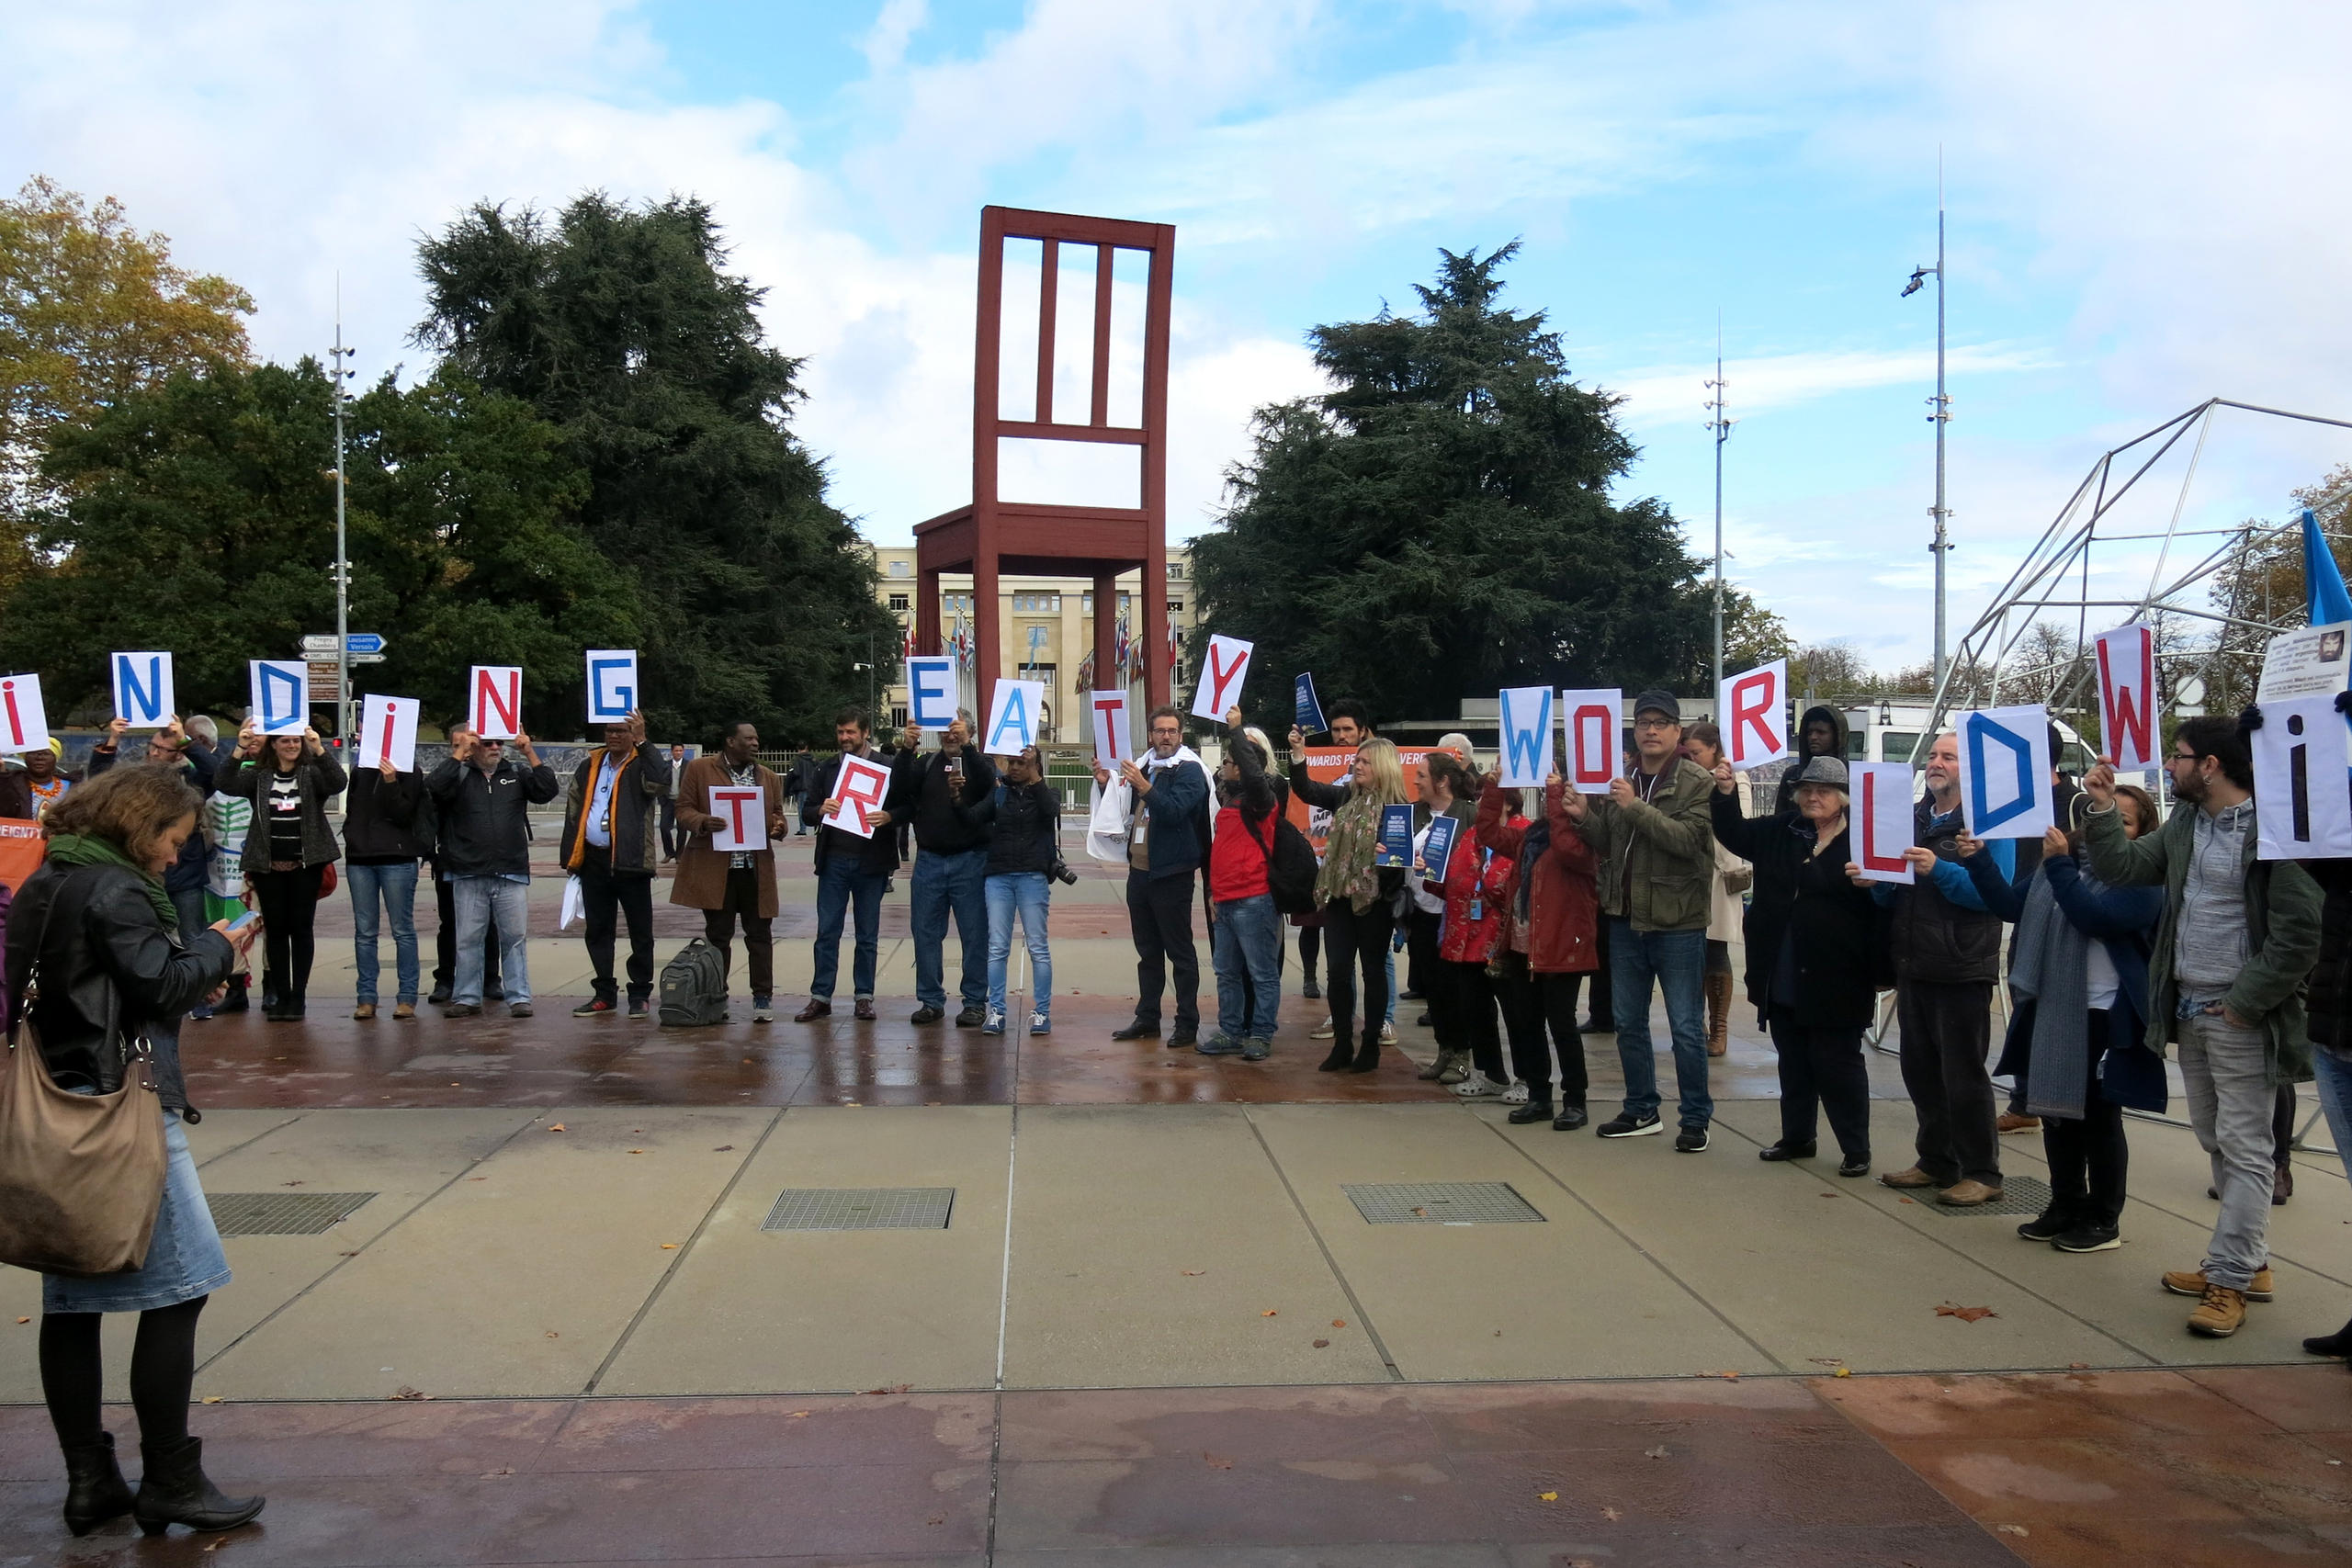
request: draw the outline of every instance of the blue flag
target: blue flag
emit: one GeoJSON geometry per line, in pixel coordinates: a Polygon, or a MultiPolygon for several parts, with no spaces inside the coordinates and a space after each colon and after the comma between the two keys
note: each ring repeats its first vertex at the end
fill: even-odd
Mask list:
{"type": "Polygon", "coordinates": [[[1383,806],[1375,865],[1407,867],[1411,862],[1413,832],[1413,808],[1409,804],[1383,806]]]}
{"type": "Polygon", "coordinates": [[[2352,621],[2352,594],[2347,594],[2344,580],[2312,511],[2306,507],[2301,515],[2309,624],[2315,626],[2352,621]]]}
{"type": "Polygon", "coordinates": [[[1295,678],[1295,724],[1302,732],[1310,735],[1324,732],[1328,727],[1317,695],[1311,673],[1300,673],[1295,678]]]}

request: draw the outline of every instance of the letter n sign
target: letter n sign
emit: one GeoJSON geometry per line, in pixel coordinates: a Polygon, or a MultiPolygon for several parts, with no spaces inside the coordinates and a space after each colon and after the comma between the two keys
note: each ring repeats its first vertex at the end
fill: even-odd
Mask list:
{"type": "Polygon", "coordinates": [[[472,666],[469,672],[468,711],[469,722],[482,739],[515,739],[520,734],[522,667],[494,667],[472,666]]]}
{"type": "Polygon", "coordinates": [[[1962,787],[1967,829],[1979,839],[2037,839],[2052,825],[2053,803],[2046,709],[2038,705],[1974,711],[1962,715],[1959,727],[1962,787]]]}
{"type": "Polygon", "coordinates": [[[588,721],[591,725],[625,723],[632,710],[640,705],[639,694],[638,657],[636,650],[587,650],[586,660],[588,721]]]}

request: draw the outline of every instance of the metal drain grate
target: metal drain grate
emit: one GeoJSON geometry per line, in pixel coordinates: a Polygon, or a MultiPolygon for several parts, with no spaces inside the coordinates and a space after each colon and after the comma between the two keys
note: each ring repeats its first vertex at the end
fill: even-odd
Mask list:
{"type": "Polygon", "coordinates": [[[1976,1206],[1958,1207],[1937,1202],[1932,1190],[1922,1190],[1910,1194],[1919,1207],[1931,1213],[1951,1217],[1988,1216],[2038,1216],[2051,1202],[2051,1190],[2044,1181],[2028,1176],[2004,1175],[2002,1199],[1976,1206]]]}
{"type": "Polygon", "coordinates": [[[1544,1216],[1526,1201],[1509,1182],[1426,1182],[1417,1183],[1343,1184],[1342,1190],[1367,1224],[1466,1224],[1545,1223],[1544,1216]]]}
{"type": "Polygon", "coordinates": [[[372,1192],[325,1193],[221,1192],[206,1195],[217,1230],[224,1237],[261,1235],[310,1235],[322,1234],[352,1214],[378,1195],[372,1192]]]}
{"type": "Polygon", "coordinates": [[[781,1193],[761,1228],[764,1232],[891,1229],[945,1229],[948,1225],[956,1191],[953,1188],[914,1189],[787,1189],[781,1193]]]}

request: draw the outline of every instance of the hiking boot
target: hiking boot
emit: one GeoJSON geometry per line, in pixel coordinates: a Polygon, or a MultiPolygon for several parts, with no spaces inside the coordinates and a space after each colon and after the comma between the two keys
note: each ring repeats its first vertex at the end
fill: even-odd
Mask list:
{"type": "Polygon", "coordinates": [[[2088,1253],[2118,1249],[2121,1245],[2119,1227],[2113,1225],[2086,1224],[2075,1227],[2054,1238],[2052,1245],[2058,1250],[2070,1253],[2088,1253]]]}
{"type": "Polygon", "coordinates": [[[396,1021],[412,1021],[417,1016],[414,1003],[402,1001],[396,1003],[390,1017],[396,1021]]]}
{"type": "Polygon", "coordinates": [[[1973,1207],[1999,1200],[2003,1195],[2005,1189],[1967,1179],[1938,1193],[1938,1201],[1948,1206],[1960,1207],[1973,1207]]]}
{"type": "Polygon", "coordinates": [[[2040,1130],[2041,1124],[2041,1120],[2036,1116],[2003,1111],[1996,1118],[1996,1132],[2001,1134],[2040,1130]]]}
{"type": "Polygon", "coordinates": [[[956,1028],[977,1028],[985,1022],[986,1011],[984,1007],[977,1005],[967,1005],[957,1013],[954,1021],[956,1028]]]}
{"type": "Polygon", "coordinates": [[[378,1012],[377,1004],[371,1001],[357,1004],[355,1008],[352,1016],[355,1021],[370,1021],[376,1019],[378,1012]]]}
{"type": "Polygon", "coordinates": [[[2188,1317],[2188,1326],[2193,1333],[2212,1337],[2226,1337],[2233,1335],[2244,1323],[2247,1299],[2246,1292],[2218,1284],[2208,1284],[2199,1306],[2188,1317]]]}
{"type": "MultiPolygon", "coordinates": [[[[2210,1284],[2201,1270],[2166,1272],[2161,1278],[2162,1286],[2168,1292],[2184,1296],[2201,1297],[2210,1284]]],[[[2243,1293],[2248,1301],[2267,1303],[2274,1299],[2275,1291],[2272,1270],[2267,1266],[2256,1272],[2243,1293]]]]}
{"type": "Polygon", "coordinates": [[[1269,1039],[1261,1037],[1245,1040],[1241,1054],[1242,1059],[1247,1062],[1262,1062],[1270,1057],[1272,1043],[1269,1039]]]}
{"type": "Polygon", "coordinates": [[[1883,1184],[1891,1188],[1910,1190],[1932,1188],[1939,1184],[1930,1176],[1916,1165],[1901,1171],[1882,1174],[1879,1179],[1883,1184]]]}
{"type": "Polygon", "coordinates": [[[2018,1226],[2017,1233],[2021,1239],[2038,1243],[2050,1243],[2076,1228],[2070,1215],[2062,1213],[2053,1207],[2043,1211],[2039,1216],[2018,1226]]]}
{"type": "Polygon", "coordinates": [[[1655,1112],[1644,1118],[1622,1112],[1597,1129],[1597,1135],[1606,1140],[1658,1134],[1662,1130],[1660,1120],[1655,1112]]]}

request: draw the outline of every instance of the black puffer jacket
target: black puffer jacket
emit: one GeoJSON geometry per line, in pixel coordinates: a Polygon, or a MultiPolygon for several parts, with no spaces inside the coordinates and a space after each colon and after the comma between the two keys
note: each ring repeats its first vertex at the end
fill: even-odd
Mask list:
{"type": "Polygon", "coordinates": [[[959,818],[976,831],[993,829],[985,874],[995,875],[1020,873],[1049,873],[1059,857],[1057,836],[1059,807],[1057,791],[1042,782],[1023,785],[1001,783],[977,802],[956,807],[959,818]]]}
{"type": "Polygon", "coordinates": [[[1746,992],[1768,1024],[1773,1013],[1772,989],[1784,942],[1792,942],[1796,983],[1792,1021],[1809,1027],[1835,1029],[1866,1027],[1874,1020],[1883,940],[1876,902],[1869,889],[1853,886],[1844,870],[1851,856],[1849,830],[1842,829],[1825,852],[1816,852],[1817,837],[1811,824],[1793,813],[1765,818],[1745,818],[1736,795],[1715,794],[1710,801],[1716,839],[1755,867],[1755,891],[1745,917],[1746,992]]]}
{"type": "Polygon", "coordinates": [[[2308,1032],[2312,1044],[2334,1052],[2339,1059],[2352,1057],[2352,859],[2327,859],[2299,862],[2324,891],[2318,957],[2307,982],[2308,1032]]]}
{"type": "Polygon", "coordinates": [[[125,1061],[117,1042],[146,1036],[153,1049],[153,1077],[164,1107],[188,1111],[177,1046],[178,1021],[187,1010],[226,981],[236,962],[228,939],[208,929],[190,946],[161,920],[137,873],[120,866],[68,866],[50,862],[26,880],[9,913],[6,936],[6,972],[12,1029],[25,1011],[25,986],[40,958],[40,994],[29,1009],[49,1071],[61,1087],[111,1092],[123,1082],[125,1061]]]}

